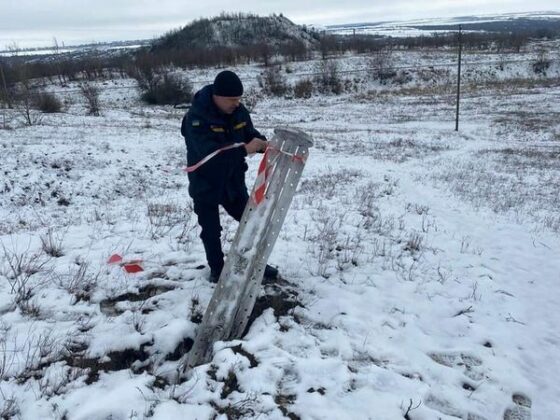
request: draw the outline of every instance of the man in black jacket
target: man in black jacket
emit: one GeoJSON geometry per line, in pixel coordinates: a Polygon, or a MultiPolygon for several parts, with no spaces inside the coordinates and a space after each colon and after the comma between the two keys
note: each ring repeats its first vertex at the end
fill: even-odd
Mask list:
{"type": "MultiPolygon", "coordinates": [[[[213,84],[206,86],[195,94],[191,107],[182,121],[181,132],[186,141],[189,184],[189,194],[194,202],[194,210],[198,217],[198,222],[202,230],[201,235],[210,271],[210,282],[217,282],[224,264],[224,256],[221,246],[221,226],[219,216],[219,204],[236,220],[239,221],[249,198],[245,181],[245,173],[248,167],[245,161],[245,156],[257,152],[263,152],[267,145],[266,138],[254,128],[248,111],[240,101],[243,93],[243,86],[238,76],[230,71],[222,71],[216,77],[213,84]]],[[[265,277],[275,278],[279,275],[277,269],[267,265],[265,271],[265,277]]]]}

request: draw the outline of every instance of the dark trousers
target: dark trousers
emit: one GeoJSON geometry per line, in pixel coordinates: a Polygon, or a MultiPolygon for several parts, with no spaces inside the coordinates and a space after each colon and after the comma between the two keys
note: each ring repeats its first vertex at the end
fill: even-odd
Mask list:
{"type": "Polygon", "coordinates": [[[211,203],[200,200],[194,200],[194,210],[198,217],[198,222],[202,230],[200,237],[203,243],[209,267],[215,273],[219,274],[223,268],[224,262],[224,256],[221,245],[221,234],[222,228],[220,223],[219,210],[219,204],[223,207],[229,215],[239,222],[249,198],[246,191],[238,195],[233,199],[227,196],[219,203],[211,203]]]}

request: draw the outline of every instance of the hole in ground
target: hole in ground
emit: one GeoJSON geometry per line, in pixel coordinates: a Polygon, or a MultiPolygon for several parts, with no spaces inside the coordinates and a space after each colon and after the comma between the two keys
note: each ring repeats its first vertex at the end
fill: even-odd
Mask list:
{"type": "Polygon", "coordinates": [[[116,308],[116,305],[120,302],[128,301],[129,302],[135,302],[144,301],[150,298],[169,291],[174,290],[174,286],[166,286],[149,284],[139,289],[138,293],[128,293],[112,298],[104,300],[100,302],[100,309],[103,314],[110,316],[114,316],[119,315],[125,311],[116,308]]]}
{"type": "Polygon", "coordinates": [[[288,315],[295,307],[303,307],[297,300],[297,292],[289,290],[280,289],[275,287],[275,293],[261,296],[256,300],[255,305],[251,313],[246,327],[242,335],[242,338],[248,332],[253,322],[268,308],[272,308],[277,319],[282,316],[288,315]]]}
{"type": "Polygon", "coordinates": [[[185,339],[178,344],[174,351],[166,356],[166,360],[169,361],[176,361],[178,360],[184,355],[190,351],[194,343],[193,339],[189,337],[186,337],[185,339]]]}
{"type": "Polygon", "coordinates": [[[102,360],[94,358],[89,358],[79,355],[70,355],[63,359],[69,366],[89,370],[86,384],[91,384],[95,382],[99,379],[99,372],[103,371],[107,372],[112,371],[117,371],[125,369],[132,369],[136,374],[146,369],[146,361],[150,358],[146,348],[154,344],[152,342],[148,342],[141,345],[139,349],[127,349],[120,351],[109,352],[106,356],[110,360],[102,360]],[[138,366],[132,366],[138,362],[138,366]]]}

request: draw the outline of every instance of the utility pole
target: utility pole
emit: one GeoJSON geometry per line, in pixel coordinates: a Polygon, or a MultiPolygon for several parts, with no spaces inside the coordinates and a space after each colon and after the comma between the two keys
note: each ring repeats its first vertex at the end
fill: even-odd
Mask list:
{"type": "Polygon", "coordinates": [[[463,26],[459,25],[458,42],[459,46],[458,55],[458,63],[457,84],[457,88],[456,111],[456,120],[455,131],[458,131],[459,127],[459,120],[460,98],[460,93],[461,71],[461,65],[462,43],[462,27],[463,26]]]}

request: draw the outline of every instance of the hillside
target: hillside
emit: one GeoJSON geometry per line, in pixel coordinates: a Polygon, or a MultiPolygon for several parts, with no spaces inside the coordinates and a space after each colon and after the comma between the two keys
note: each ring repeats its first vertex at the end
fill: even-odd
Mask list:
{"type": "Polygon", "coordinates": [[[181,29],[166,34],[154,43],[153,49],[158,50],[193,48],[209,48],[221,46],[232,47],[240,47],[264,43],[271,47],[294,42],[302,43],[307,46],[317,43],[317,34],[301,26],[295,24],[281,14],[264,17],[246,14],[239,14],[229,15],[223,14],[217,17],[209,19],[204,18],[192,22],[181,29]]]}

